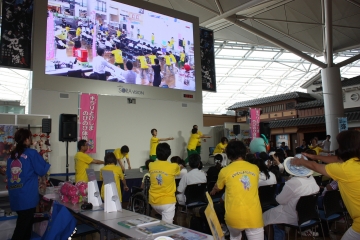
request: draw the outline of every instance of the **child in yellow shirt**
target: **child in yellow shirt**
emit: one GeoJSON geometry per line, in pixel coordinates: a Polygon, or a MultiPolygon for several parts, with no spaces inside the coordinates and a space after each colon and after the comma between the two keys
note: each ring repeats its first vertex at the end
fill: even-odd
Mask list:
{"type": "MultiPolygon", "coordinates": [[[[122,197],[120,185],[120,180],[122,181],[124,188],[125,191],[128,191],[129,189],[127,186],[121,167],[117,166],[117,160],[113,152],[111,152],[106,154],[104,159],[105,163],[104,167],[100,169],[100,180],[103,181],[102,171],[105,170],[112,171],[114,175],[114,178],[117,189],[120,202],[122,202],[122,197]]],[[[105,193],[104,186],[104,182],[101,189],[101,196],[103,200],[104,198],[105,193]]]]}

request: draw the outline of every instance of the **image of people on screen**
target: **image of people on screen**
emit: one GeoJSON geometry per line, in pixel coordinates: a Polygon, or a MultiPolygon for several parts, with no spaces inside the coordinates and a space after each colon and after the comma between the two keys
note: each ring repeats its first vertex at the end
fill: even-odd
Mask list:
{"type": "Polygon", "coordinates": [[[195,91],[195,70],[193,24],[183,20],[109,0],[48,0],[47,36],[46,53],[46,74],[71,77],[86,78],[96,80],[178,89],[195,91]]]}

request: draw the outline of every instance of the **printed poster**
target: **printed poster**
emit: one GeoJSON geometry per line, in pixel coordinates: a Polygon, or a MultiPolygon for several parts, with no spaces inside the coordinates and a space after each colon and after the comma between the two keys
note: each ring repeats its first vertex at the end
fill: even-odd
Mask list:
{"type": "Polygon", "coordinates": [[[290,145],[289,140],[289,135],[285,134],[281,135],[276,135],[276,147],[280,147],[282,142],[285,142],[285,146],[289,146],[290,145]]]}
{"type": "Polygon", "coordinates": [[[225,239],[224,236],[220,223],[218,219],[215,211],[213,206],[213,202],[208,192],[206,192],[206,195],[209,203],[206,209],[205,210],[205,214],[210,228],[212,233],[213,238],[216,240],[221,240],[225,239]]]}
{"type": "Polygon", "coordinates": [[[348,130],[348,126],[347,117],[340,117],[342,118],[338,118],[338,123],[339,133],[343,131],[344,131],[348,130]]]}
{"type": "Polygon", "coordinates": [[[1,38],[0,49],[0,65],[10,67],[25,68],[29,69],[31,65],[32,31],[33,7],[33,0],[13,0],[11,1],[2,1],[2,6],[1,38]]]}
{"type": "Polygon", "coordinates": [[[216,82],[215,67],[214,44],[214,35],[213,31],[208,29],[200,28],[200,45],[201,63],[202,85],[202,90],[205,91],[216,92],[216,82]]]}
{"type": "Polygon", "coordinates": [[[82,93],[80,99],[80,112],[79,116],[80,116],[79,120],[80,124],[79,133],[78,135],[80,139],[88,140],[89,148],[87,153],[96,153],[96,139],[97,123],[98,101],[98,95],[96,94],[86,94],[82,93]]]}
{"type": "Polygon", "coordinates": [[[260,137],[260,109],[259,109],[253,108],[255,109],[250,109],[250,116],[251,120],[250,127],[251,139],[258,138],[260,137]]]}

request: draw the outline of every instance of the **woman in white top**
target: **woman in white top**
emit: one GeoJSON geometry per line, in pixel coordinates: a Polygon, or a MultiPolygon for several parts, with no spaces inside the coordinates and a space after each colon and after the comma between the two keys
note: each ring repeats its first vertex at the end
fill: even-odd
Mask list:
{"type": "Polygon", "coordinates": [[[176,163],[180,166],[181,172],[180,170],[180,174],[175,177],[176,179],[180,179],[187,173],[186,164],[185,166],[185,161],[183,160],[178,156],[175,156],[170,159],[171,163],[176,163]]]}
{"type": "Polygon", "coordinates": [[[253,164],[257,165],[260,171],[259,179],[259,183],[258,185],[259,187],[264,186],[277,184],[276,176],[270,171],[268,169],[265,163],[262,159],[257,158],[253,160],[253,164]]]}

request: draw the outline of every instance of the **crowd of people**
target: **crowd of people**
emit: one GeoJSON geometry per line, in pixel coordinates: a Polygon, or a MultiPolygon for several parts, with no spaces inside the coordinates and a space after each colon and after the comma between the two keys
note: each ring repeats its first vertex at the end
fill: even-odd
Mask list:
{"type": "MultiPolygon", "coordinates": [[[[264,229],[283,224],[297,225],[298,220],[296,206],[300,197],[318,193],[323,189],[323,193],[319,198],[319,206],[326,191],[340,190],[342,198],[352,220],[352,226],[347,230],[342,239],[347,240],[360,239],[360,193],[359,186],[360,178],[358,173],[360,169],[360,132],[354,131],[344,131],[338,134],[336,139],[339,145],[335,155],[323,156],[313,149],[304,150],[300,147],[296,149],[297,153],[294,157],[286,157],[286,151],[278,149],[274,152],[249,153],[247,146],[242,141],[221,139],[218,150],[226,154],[231,163],[225,167],[221,167],[221,161],[216,158],[214,165],[204,173],[200,155],[196,150],[199,141],[205,135],[200,135],[196,125],[194,125],[190,142],[194,137],[198,142],[190,143],[191,148],[187,159],[188,163],[177,156],[172,157],[170,161],[171,149],[169,145],[160,141],[172,140],[172,138],[157,138],[157,129],[151,129],[152,137],[150,143],[150,158],[145,164],[148,171],[144,176],[142,187],[146,176],[150,177],[149,203],[154,211],[161,215],[163,221],[170,223],[174,220],[176,204],[184,205],[186,201],[185,191],[188,185],[217,181],[212,189],[207,189],[212,196],[225,188],[222,200],[213,205],[221,224],[229,233],[231,239],[241,239],[242,231],[246,233],[248,239],[264,239],[264,229]],[[277,204],[265,210],[259,198],[259,187],[278,184],[284,183],[283,187],[276,197],[277,204]],[[314,177],[315,173],[332,178],[328,185],[320,188],[314,177]],[[179,179],[177,187],[175,179],[179,179]],[[185,168],[188,164],[190,169],[185,168]]],[[[14,139],[17,144],[8,160],[6,173],[8,180],[9,197],[12,210],[17,212],[18,218],[13,239],[27,239],[30,234],[35,208],[39,201],[38,190],[38,177],[44,176],[50,167],[35,150],[31,149],[31,131],[23,129],[16,131],[14,139]],[[25,204],[23,197],[27,196],[25,204]]],[[[131,169],[131,163],[129,157],[129,147],[125,145],[105,155],[104,161],[91,158],[86,153],[88,145],[86,140],[79,140],[78,145],[78,152],[75,156],[75,181],[88,181],[86,171],[90,164],[104,164],[100,171],[109,170],[114,173],[115,181],[120,199],[121,195],[120,181],[122,182],[124,191],[129,191],[124,175],[125,169],[131,169]]],[[[205,221],[201,221],[204,227],[197,230],[209,233],[209,227],[205,221]]],[[[319,233],[308,230],[301,233],[307,236],[318,236],[319,233]]],[[[204,207],[197,209],[198,217],[204,217],[204,207]]],[[[314,143],[311,147],[315,148],[320,145],[314,143]]],[[[272,235],[272,230],[266,233],[272,235]]],[[[280,231],[274,231],[275,236],[280,231]]],[[[103,189],[101,195],[104,199],[103,189]]]]}

